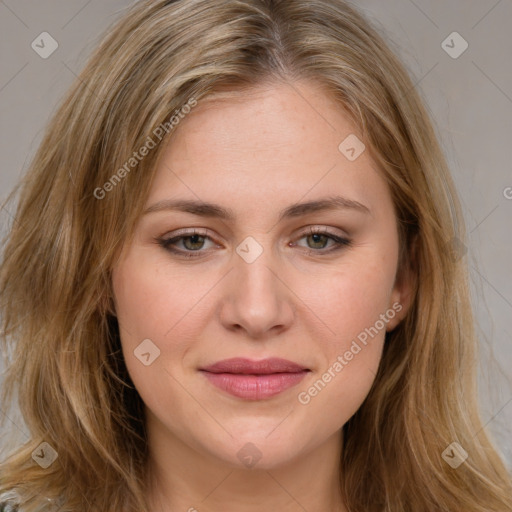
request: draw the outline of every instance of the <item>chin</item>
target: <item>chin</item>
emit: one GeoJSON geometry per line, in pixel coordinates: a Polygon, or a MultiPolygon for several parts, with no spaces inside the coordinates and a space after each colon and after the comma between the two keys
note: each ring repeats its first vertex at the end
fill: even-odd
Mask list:
{"type": "Polygon", "coordinates": [[[292,462],[299,454],[298,447],[291,442],[287,445],[265,442],[252,441],[247,439],[234,443],[234,450],[230,449],[228,452],[218,453],[226,462],[226,463],[236,469],[256,470],[270,470],[285,466],[292,462]]]}
{"type": "Polygon", "coordinates": [[[277,425],[274,423],[273,427],[264,431],[257,431],[246,429],[237,433],[232,433],[232,437],[226,435],[220,442],[213,441],[207,446],[202,443],[204,448],[210,452],[216,458],[222,460],[227,464],[235,469],[268,470],[285,466],[308,450],[308,445],[314,444],[292,432],[283,430],[278,434],[271,431],[277,425]]]}

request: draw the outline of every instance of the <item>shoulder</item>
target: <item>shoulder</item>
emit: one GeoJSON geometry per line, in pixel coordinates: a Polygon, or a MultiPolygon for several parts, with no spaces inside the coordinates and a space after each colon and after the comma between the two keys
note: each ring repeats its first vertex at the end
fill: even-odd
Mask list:
{"type": "Polygon", "coordinates": [[[17,504],[12,502],[13,501],[0,501],[0,512],[21,512],[19,509],[17,504]]]}
{"type": "MultiPolygon", "coordinates": [[[[20,505],[22,500],[19,494],[14,490],[10,490],[6,491],[0,492],[0,512],[24,512],[24,507],[20,505]]],[[[62,497],[56,500],[52,500],[48,499],[48,503],[42,505],[38,510],[40,512],[52,510],[55,510],[54,507],[62,507],[64,501],[62,497]]]]}
{"type": "Polygon", "coordinates": [[[0,512],[20,512],[18,506],[19,501],[19,497],[15,490],[0,492],[0,512]]]}
{"type": "Polygon", "coordinates": [[[15,505],[13,505],[8,502],[0,502],[0,512],[18,512],[18,507],[15,505]]]}

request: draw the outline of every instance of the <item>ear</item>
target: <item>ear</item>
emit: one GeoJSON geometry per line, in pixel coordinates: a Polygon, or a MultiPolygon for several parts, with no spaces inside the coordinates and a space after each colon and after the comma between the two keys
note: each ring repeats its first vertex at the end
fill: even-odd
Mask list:
{"type": "Polygon", "coordinates": [[[389,308],[394,310],[396,314],[387,324],[386,331],[392,331],[401,322],[408,312],[416,294],[417,286],[417,237],[414,237],[408,249],[399,263],[398,266],[393,287],[390,298],[389,308]]]}

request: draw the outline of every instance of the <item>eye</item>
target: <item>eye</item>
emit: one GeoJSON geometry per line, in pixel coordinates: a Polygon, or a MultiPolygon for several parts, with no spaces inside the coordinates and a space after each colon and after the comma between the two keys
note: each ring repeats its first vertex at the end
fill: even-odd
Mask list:
{"type": "Polygon", "coordinates": [[[197,257],[206,252],[200,250],[204,248],[206,240],[213,241],[208,235],[206,230],[195,230],[193,231],[169,238],[158,238],[154,240],[162,247],[172,253],[186,257],[197,257]],[[184,249],[176,248],[179,244],[183,244],[184,249]]]}
{"type": "Polygon", "coordinates": [[[317,250],[308,250],[308,254],[323,254],[332,252],[351,245],[351,240],[331,233],[324,228],[310,227],[308,231],[302,234],[300,240],[305,238],[308,242],[313,244],[313,249],[319,249],[317,250]],[[333,242],[330,249],[324,250],[329,241],[333,242]]]}

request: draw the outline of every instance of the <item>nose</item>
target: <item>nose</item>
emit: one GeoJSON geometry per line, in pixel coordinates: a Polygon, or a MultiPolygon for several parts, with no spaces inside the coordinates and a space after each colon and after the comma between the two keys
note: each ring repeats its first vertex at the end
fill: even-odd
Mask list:
{"type": "Polygon", "coordinates": [[[293,322],[295,309],[293,302],[294,295],[282,276],[282,272],[270,250],[266,250],[254,261],[249,263],[237,254],[234,255],[234,268],[227,277],[221,301],[220,320],[225,328],[232,331],[242,330],[251,338],[258,339],[277,334],[288,329],[293,322]]]}

